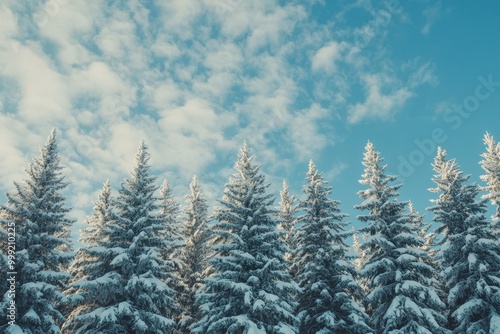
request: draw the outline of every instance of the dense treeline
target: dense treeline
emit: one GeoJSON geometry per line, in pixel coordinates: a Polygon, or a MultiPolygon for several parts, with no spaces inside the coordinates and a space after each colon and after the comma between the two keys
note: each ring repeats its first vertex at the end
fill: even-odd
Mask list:
{"type": "Polygon", "coordinates": [[[301,199],[290,193],[285,181],[279,202],[269,191],[269,185],[246,144],[241,149],[221,199],[211,215],[203,190],[195,175],[183,204],[176,203],[166,179],[160,187],[157,177],[151,174],[148,149],[144,142],[140,144],[134,168],[115,193],[106,181],[79,238],[85,246],[75,251],[71,248],[69,232],[74,221],[69,217],[63,192],[67,184],[62,173],[55,131],[53,131],[38,157],[29,164],[25,181],[16,183],[0,213],[1,276],[0,332],[41,334],[58,333],[246,333],[360,333],[438,333],[500,334],[500,145],[487,133],[484,138],[486,149],[482,156],[483,186],[469,182],[454,159],[450,159],[440,147],[433,164],[434,171],[432,197],[433,228],[410,203],[399,200],[397,176],[387,174],[383,159],[370,142],[366,145],[363,161],[358,219],[364,227],[355,232],[345,221],[340,202],[312,160],[306,174],[301,199]],[[492,217],[485,217],[489,205],[496,211],[492,217]],[[355,243],[351,247],[345,240],[352,236],[355,243]]]}

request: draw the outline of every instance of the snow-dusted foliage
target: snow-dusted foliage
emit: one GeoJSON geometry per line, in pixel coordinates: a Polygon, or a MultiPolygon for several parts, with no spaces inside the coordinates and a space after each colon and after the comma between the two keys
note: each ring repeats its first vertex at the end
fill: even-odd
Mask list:
{"type": "Polygon", "coordinates": [[[479,177],[486,183],[486,187],[483,189],[488,193],[482,197],[489,199],[496,209],[495,213],[492,217],[492,219],[495,224],[495,232],[499,237],[500,233],[500,143],[496,143],[493,136],[487,133],[484,135],[484,143],[486,147],[486,152],[481,155],[483,159],[480,163],[486,174],[479,177]]]}
{"type": "Polygon", "coordinates": [[[411,222],[414,226],[417,233],[425,242],[421,247],[421,249],[427,252],[431,256],[427,259],[431,262],[428,263],[434,266],[432,267],[438,268],[435,260],[436,252],[436,240],[437,234],[433,231],[431,231],[432,225],[431,223],[426,223],[424,219],[424,215],[419,213],[415,208],[412,202],[410,201],[408,202],[409,216],[411,222]]]}
{"type": "Polygon", "coordinates": [[[162,217],[158,212],[158,199],[155,195],[158,186],[154,185],[156,178],[150,175],[149,156],[146,145],[142,142],[136,157],[136,167],[122,185],[117,198],[113,203],[114,209],[109,208],[109,190],[106,186],[96,206],[96,214],[90,219],[104,222],[91,225],[88,234],[92,234],[92,227],[96,226],[95,230],[101,230],[102,239],[91,241],[95,238],[86,238],[90,242],[88,255],[103,259],[101,268],[89,268],[89,274],[72,284],[73,299],[81,298],[85,309],[74,318],[69,320],[75,323],[78,328],[74,333],[158,333],[173,332],[174,322],[172,318],[176,304],[173,298],[175,291],[171,288],[173,269],[165,262],[160,252],[167,247],[165,239],[165,225],[162,217]],[[104,205],[107,210],[99,210],[104,205]],[[113,231],[108,239],[108,231],[113,231]],[[87,299],[90,305],[84,305],[87,299]]]}
{"type": "Polygon", "coordinates": [[[274,199],[272,195],[267,194],[268,185],[264,176],[260,171],[260,166],[254,164],[246,143],[241,150],[235,166],[236,172],[226,185],[224,196],[214,214],[216,222],[213,231],[217,237],[217,243],[213,248],[216,255],[210,260],[214,273],[205,279],[206,284],[199,294],[198,300],[203,318],[191,327],[193,333],[213,334],[228,333],[254,334],[259,333],[297,333],[296,323],[291,298],[297,287],[288,274],[283,254],[286,250],[279,236],[273,206],[274,199]]]}
{"type": "Polygon", "coordinates": [[[207,227],[208,219],[208,206],[201,187],[198,182],[197,176],[194,176],[190,186],[190,193],[186,195],[186,204],[183,210],[184,216],[184,245],[180,254],[181,262],[180,276],[182,280],[183,288],[180,295],[180,304],[182,312],[182,316],[179,322],[179,326],[183,333],[189,333],[189,326],[200,318],[198,316],[199,312],[196,303],[196,292],[202,288],[208,265],[208,260],[211,254],[210,246],[211,234],[207,227]]]}
{"type": "Polygon", "coordinates": [[[296,280],[301,290],[298,296],[298,306],[297,311],[300,324],[300,333],[345,333],[360,334],[373,333],[367,322],[369,318],[352,298],[362,296],[362,291],[355,279],[355,267],[348,262],[346,254],[349,248],[345,240],[346,235],[345,230],[346,222],[342,221],[346,215],[340,212],[339,202],[328,198],[331,193],[331,188],[311,160],[306,177],[307,184],[302,188],[306,196],[305,200],[300,202],[299,208],[304,212],[298,219],[298,227],[296,235],[297,246],[294,255],[292,268],[296,275],[296,280]]]}
{"type": "Polygon", "coordinates": [[[356,270],[360,270],[365,262],[366,262],[366,251],[363,250],[361,246],[362,244],[359,238],[358,232],[353,229],[352,234],[353,241],[352,248],[355,254],[355,258],[353,262],[355,266],[356,270]]]}
{"type": "Polygon", "coordinates": [[[165,242],[165,247],[161,250],[164,258],[176,268],[180,267],[180,261],[178,261],[179,255],[182,251],[181,247],[183,243],[183,233],[181,224],[179,220],[180,208],[174,199],[173,193],[168,181],[164,180],[160,189],[159,215],[163,225],[164,226],[160,233],[165,242]]]}
{"type": "Polygon", "coordinates": [[[32,161],[26,171],[27,177],[23,183],[15,183],[16,192],[7,194],[7,201],[0,213],[0,238],[2,251],[7,250],[7,233],[15,231],[15,268],[8,268],[10,272],[16,272],[15,277],[16,284],[15,299],[17,309],[15,326],[7,325],[7,308],[11,299],[5,293],[0,301],[0,332],[5,333],[22,332],[32,334],[45,334],[60,333],[60,325],[65,321],[61,309],[61,304],[65,299],[61,290],[70,276],[66,271],[72,256],[69,243],[69,227],[73,222],[67,215],[69,210],[65,205],[65,198],[61,193],[67,185],[62,174],[55,130],[50,135],[46,144],[42,147],[40,156],[32,161]]]}
{"type": "MultiPolygon", "coordinates": [[[[176,290],[174,299],[179,303],[183,287],[182,280],[180,277],[180,271],[183,265],[181,258],[183,251],[183,244],[184,244],[182,227],[180,219],[180,206],[175,200],[168,180],[164,180],[160,189],[159,216],[163,226],[160,232],[160,236],[164,242],[164,246],[160,250],[161,258],[165,261],[165,265],[170,269],[168,276],[169,286],[176,290]]],[[[182,318],[183,310],[183,304],[176,308],[172,308],[172,317],[177,322],[182,318]]]]}
{"type": "Polygon", "coordinates": [[[373,327],[377,333],[406,334],[415,333],[447,333],[443,327],[447,319],[440,313],[445,306],[438,296],[433,279],[433,268],[428,263],[429,254],[423,249],[426,240],[419,236],[414,223],[406,211],[406,203],[397,201],[399,185],[390,185],[398,177],[385,174],[387,165],[381,165],[383,160],[375,149],[369,141],[365,148],[363,163],[365,169],[360,182],[368,188],[357,193],[363,201],[356,209],[367,211],[367,214],[358,216],[359,220],[369,224],[361,230],[369,235],[361,247],[365,252],[366,259],[360,273],[366,280],[369,292],[366,298],[367,311],[371,317],[373,327]]]}
{"type": "MultiPolygon", "coordinates": [[[[96,310],[120,302],[123,297],[123,283],[119,274],[115,272],[111,263],[116,256],[122,253],[123,249],[118,247],[123,243],[124,230],[116,222],[116,217],[113,211],[110,182],[106,181],[100,195],[94,205],[94,213],[85,220],[87,227],[81,231],[80,240],[86,245],[78,250],[70,269],[73,278],[66,293],[71,303],[72,310],[63,327],[63,333],[85,333],[94,331],[101,327],[100,319],[94,315],[96,310]]],[[[108,325],[101,328],[110,332],[122,330],[119,326],[108,325]]]]}
{"type": "Polygon", "coordinates": [[[438,198],[433,200],[434,205],[428,209],[434,213],[434,221],[439,224],[437,231],[443,236],[438,256],[442,270],[445,287],[448,297],[449,316],[448,326],[455,333],[495,333],[494,327],[498,322],[500,311],[500,244],[491,231],[491,226],[485,218],[487,198],[480,201],[476,199],[480,190],[477,184],[466,184],[470,176],[464,176],[454,160],[446,161],[446,152],[440,148],[433,167],[435,172],[433,180],[437,187],[429,190],[438,194],[438,198]]]}
{"type": "Polygon", "coordinates": [[[285,258],[287,261],[291,261],[293,252],[294,252],[296,246],[295,239],[296,227],[297,219],[296,215],[298,211],[295,196],[290,195],[288,185],[285,180],[283,182],[282,189],[280,192],[280,201],[278,209],[278,228],[284,232],[281,238],[286,247],[288,247],[288,250],[285,254],[285,258]]]}

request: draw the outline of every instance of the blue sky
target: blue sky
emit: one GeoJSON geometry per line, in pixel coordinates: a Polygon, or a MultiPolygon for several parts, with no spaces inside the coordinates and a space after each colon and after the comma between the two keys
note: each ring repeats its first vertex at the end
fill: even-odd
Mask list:
{"type": "Polygon", "coordinates": [[[141,138],[149,145],[155,174],[161,179],[168,178],[180,202],[194,173],[198,175],[209,199],[220,199],[240,145],[247,140],[277,194],[284,178],[299,197],[309,159],[313,159],[334,187],[333,197],[342,201],[342,208],[358,227],[352,206],[358,203],[359,178],[363,171],[361,161],[365,143],[370,139],[389,165],[389,172],[402,175],[401,200],[412,199],[421,213],[429,205],[432,170],[430,166],[437,146],[441,144],[478,183],[481,172],[478,162],[483,151],[482,136],[487,131],[500,139],[500,84],[499,3],[495,1],[471,2],[437,1],[285,1],[253,0],[83,1],[71,0],[25,1],[3,0],[0,7],[0,189],[4,193],[13,189],[12,181],[24,178],[23,170],[54,127],[58,129],[62,159],[70,186],[66,192],[79,228],[106,178],[116,190],[134,164],[134,156],[141,138]]]}

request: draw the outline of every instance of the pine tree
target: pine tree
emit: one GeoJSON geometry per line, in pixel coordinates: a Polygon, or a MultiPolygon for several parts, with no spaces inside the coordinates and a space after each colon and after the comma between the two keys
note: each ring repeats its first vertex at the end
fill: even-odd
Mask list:
{"type": "MultiPolygon", "coordinates": [[[[158,211],[158,199],[155,195],[158,186],[154,185],[156,178],[150,175],[149,155],[146,144],[142,142],[136,157],[136,165],[129,178],[121,186],[118,197],[113,201],[108,220],[97,208],[95,217],[106,221],[97,228],[98,234],[110,235],[109,239],[92,237],[92,227],[86,237],[90,243],[91,255],[104,256],[102,271],[97,268],[89,270],[89,275],[72,285],[83,299],[87,299],[92,304],[74,319],[82,325],[77,333],[157,333],[172,332],[175,323],[172,319],[176,306],[174,299],[173,283],[171,278],[173,270],[161,256],[162,249],[167,247],[165,239],[165,225],[158,211]],[[109,289],[99,301],[93,302],[94,294],[102,292],[109,289]],[[95,238],[97,243],[92,243],[95,238]]],[[[102,198],[106,198],[106,187],[102,198]]]]}
{"type": "Polygon", "coordinates": [[[84,223],[88,226],[80,232],[80,241],[86,245],[78,250],[70,269],[73,278],[66,293],[73,306],[72,310],[63,327],[63,332],[68,334],[93,333],[99,331],[112,333],[121,331],[123,327],[119,324],[107,323],[99,318],[100,312],[104,312],[110,307],[119,303],[126,298],[123,289],[124,281],[119,269],[112,263],[115,258],[123,253],[123,235],[127,232],[117,224],[116,215],[114,209],[110,183],[106,181],[98,198],[94,205],[94,213],[87,218],[84,223]]]}
{"type": "Polygon", "coordinates": [[[207,227],[208,219],[208,206],[201,187],[198,182],[197,176],[194,176],[190,186],[190,192],[186,197],[186,205],[183,211],[185,216],[184,233],[184,237],[185,243],[182,249],[182,265],[180,273],[184,288],[181,295],[181,300],[180,304],[183,311],[180,327],[183,333],[189,333],[189,326],[199,319],[198,314],[199,312],[196,303],[196,292],[202,288],[208,265],[208,260],[211,254],[210,248],[211,234],[207,227]]]}
{"type": "MultiPolygon", "coordinates": [[[[8,239],[4,232],[13,232],[9,228],[15,228],[15,264],[7,269],[14,273],[16,283],[15,300],[17,308],[15,326],[7,324],[7,308],[11,299],[8,295],[3,295],[0,304],[0,332],[5,333],[21,332],[35,334],[60,333],[60,326],[64,320],[61,305],[65,300],[62,289],[70,276],[66,270],[73,254],[70,252],[69,229],[73,221],[68,216],[69,209],[65,207],[65,198],[61,193],[67,186],[61,171],[55,129],[50,135],[46,144],[42,147],[40,156],[32,161],[26,171],[27,177],[22,184],[15,183],[16,192],[7,194],[7,203],[2,207],[0,219],[0,240],[5,243],[8,239]]],[[[6,245],[2,244],[2,249],[7,249],[6,245]]]]}
{"type": "Polygon", "coordinates": [[[355,255],[351,257],[357,274],[355,278],[357,282],[361,288],[363,292],[361,297],[358,296],[355,300],[361,304],[364,302],[364,297],[368,292],[368,284],[367,279],[360,275],[359,273],[363,267],[367,260],[367,250],[362,247],[363,243],[369,238],[366,234],[362,234],[362,238],[363,242],[359,239],[358,231],[355,231],[353,227],[352,233],[353,241],[352,249],[355,255]]]}
{"type": "Polygon", "coordinates": [[[369,212],[365,215],[361,215],[357,218],[368,225],[361,230],[369,235],[362,247],[366,252],[366,260],[360,273],[367,281],[369,292],[366,298],[367,310],[371,317],[372,323],[377,333],[409,333],[447,333],[444,328],[445,318],[439,313],[445,306],[439,297],[432,280],[433,268],[428,263],[428,254],[422,248],[426,241],[418,235],[415,226],[406,211],[406,203],[397,201],[399,185],[389,185],[398,177],[385,174],[388,165],[380,165],[383,161],[379,152],[376,152],[372,143],[368,142],[363,162],[365,169],[360,183],[369,187],[357,193],[364,202],[354,208],[369,212]]]}
{"type": "Polygon", "coordinates": [[[342,220],[346,215],[340,212],[339,202],[328,198],[331,193],[331,188],[327,184],[322,175],[311,160],[306,177],[307,184],[303,187],[306,199],[300,202],[300,208],[305,213],[298,218],[298,228],[296,236],[297,247],[294,256],[293,268],[296,273],[297,281],[301,289],[298,300],[298,316],[300,320],[300,333],[354,333],[364,334],[373,332],[367,324],[368,317],[360,308],[353,298],[362,296],[362,291],[354,278],[356,269],[348,262],[347,253],[349,248],[345,240],[345,228],[347,224],[342,220]]]}
{"type": "Polygon", "coordinates": [[[488,133],[486,133],[484,137],[484,143],[486,147],[486,152],[482,154],[483,160],[480,162],[481,166],[486,173],[479,177],[487,184],[483,189],[488,193],[482,197],[488,199],[489,199],[495,207],[495,212],[492,218],[495,225],[495,232],[499,237],[500,233],[500,143],[496,143],[493,136],[488,133]]]}
{"type": "Polygon", "coordinates": [[[365,252],[362,248],[361,245],[362,245],[357,231],[354,230],[354,228],[352,229],[352,233],[353,243],[352,248],[355,253],[356,257],[354,261],[354,265],[356,269],[356,270],[360,270],[366,260],[365,257],[365,252]]]}
{"type": "Polygon", "coordinates": [[[114,263],[122,268],[126,280],[125,289],[127,300],[119,304],[115,310],[121,323],[130,331],[137,333],[162,333],[172,328],[174,324],[172,318],[176,311],[177,306],[174,297],[172,274],[175,269],[168,265],[161,255],[162,250],[168,247],[164,238],[165,224],[158,212],[158,198],[154,195],[158,188],[155,184],[156,177],[150,175],[149,155],[147,145],[141,142],[136,158],[136,166],[131,174],[131,178],[122,183],[116,203],[118,219],[118,223],[127,231],[125,237],[126,250],[124,254],[115,258],[114,263]]]}
{"type": "Polygon", "coordinates": [[[296,200],[294,196],[289,194],[289,188],[287,182],[283,181],[282,189],[280,192],[280,198],[281,198],[278,215],[278,219],[279,221],[278,225],[279,229],[283,231],[282,241],[289,250],[285,253],[285,258],[287,261],[291,261],[296,245],[295,241],[296,225],[296,216],[298,209],[295,203],[296,200]]]}
{"type": "MultiPolygon", "coordinates": [[[[429,255],[430,264],[435,262],[434,260],[436,252],[435,248],[436,244],[436,238],[437,236],[435,232],[431,232],[432,224],[430,223],[425,223],[424,216],[419,213],[415,208],[412,202],[409,200],[408,205],[410,220],[418,234],[421,238],[425,241],[421,248],[422,250],[426,251],[429,255]]],[[[437,268],[435,264],[433,264],[433,267],[437,268]]]]}
{"type": "Polygon", "coordinates": [[[265,181],[265,177],[260,171],[260,166],[254,164],[246,143],[241,150],[235,166],[236,172],[226,185],[221,205],[215,211],[216,222],[213,232],[218,238],[218,243],[212,247],[216,255],[210,260],[214,273],[205,280],[206,284],[198,297],[198,302],[201,307],[202,319],[191,327],[193,333],[213,334],[228,333],[254,334],[259,333],[297,333],[296,320],[293,314],[293,306],[290,296],[298,289],[287,272],[284,256],[286,249],[280,239],[275,218],[276,213],[272,206],[274,198],[266,192],[269,185],[265,181]]]}
{"type": "Polygon", "coordinates": [[[466,184],[470,176],[464,176],[455,160],[445,161],[446,153],[443,149],[439,151],[433,166],[436,173],[433,179],[437,186],[430,191],[440,194],[438,198],[431,201],[435,204],[428,209],[434,213],[434,221],[440,224],[436,231],[444,237],[440,242],[441,246],[438,256],[442,270],[449,307],[448,327],[455,333],[496,333],[500,328],[500,305],[499,301],[500,291],[500,245],[491,230],[491,226],[485,218],[487,199],[476,201],[480,189],[477,184],[466,184]]]}
{"type": "Polygon", "coordinates": [[[165,241],[166,247],[162,251],[164,259],[168,260],[174,268],[178,268],[181,266],[181,262],[177,259],[182,251],[181,248],[183,241],[182,228],[178,219],[180,210],[179,205],[175,202],[172,190],[167,180],[163,181],[160,191],[160,198],[159,211],[160,219],[163,221],[164,227],[161,232],[161,236],[165,241]]]}
{"type": "MultiPolygon", "coordinates": [[[[425,262],[429,266],[433,268],[431,277],[429,275],[429,285],[434,288],[442,301],[445,302],[447,297],[444,291],[444,287],[437,257],[437,235],[435,231],[429,231],[432,227],[432,223],[426,223],[424,219],[425,215],[418,212],[411,201],[409,203],[409,215],[411,224],[415,227],[416,233],[425,241],[419,248],[427,253],[421,260],[425,262]]],[[[445,316],[445,310],[440,312],[445,316]]]]}

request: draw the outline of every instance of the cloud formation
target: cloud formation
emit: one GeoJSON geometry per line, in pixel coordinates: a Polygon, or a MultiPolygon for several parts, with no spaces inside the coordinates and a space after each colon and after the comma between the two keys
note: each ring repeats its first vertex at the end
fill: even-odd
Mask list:
{"type": "Polygon", "coordinates": [[[44,2],[34,1],[24,5],[8,0],[0,8],[0,111],[1,155],[8,158],[1,161],[0,186],[6,190],[12,189],[12,181],[22,177],[22,170],[53,127],[59,128],[67,177],[74,191],[69,198],[80,221],[90,206],[91,197],[108,177],[116,188],[132,166],[134,154],[140,140],[145,139],[151,149],[153,164],[162,177],[175,177],[171,184],[188,184],[194,172],[214,191],[214,185],[225,181],[220,173],[226,161],[233,159],[238,146],[246,139],[264,164],[269,161],[271,174],[288,169],[298,162],[305,162],[335,142],[336,127],[372,119],[389,120],[402,110],[417,88],[432,81],[434,68],[419,60],[406,75],[413,78],[411,82],[398,79],[401,74],[396,63],[386,56],[383,43],[387,30],[396,28],[404,16],[384,23],[378,21],[377,8],[364,2],[347,5],[326,21],[318,20],[313,13],[325,6],[320,2],[291,2],[283,5],[275,1],[201,0],[176,0],[157,2],[117,1],[116,2],[51,0],[44,2]],[[352,25],[346,18],[352,10],[365,12],[369,19],[352,25]],[[368,37],[359,43],[360,33],[368,37]]]}

